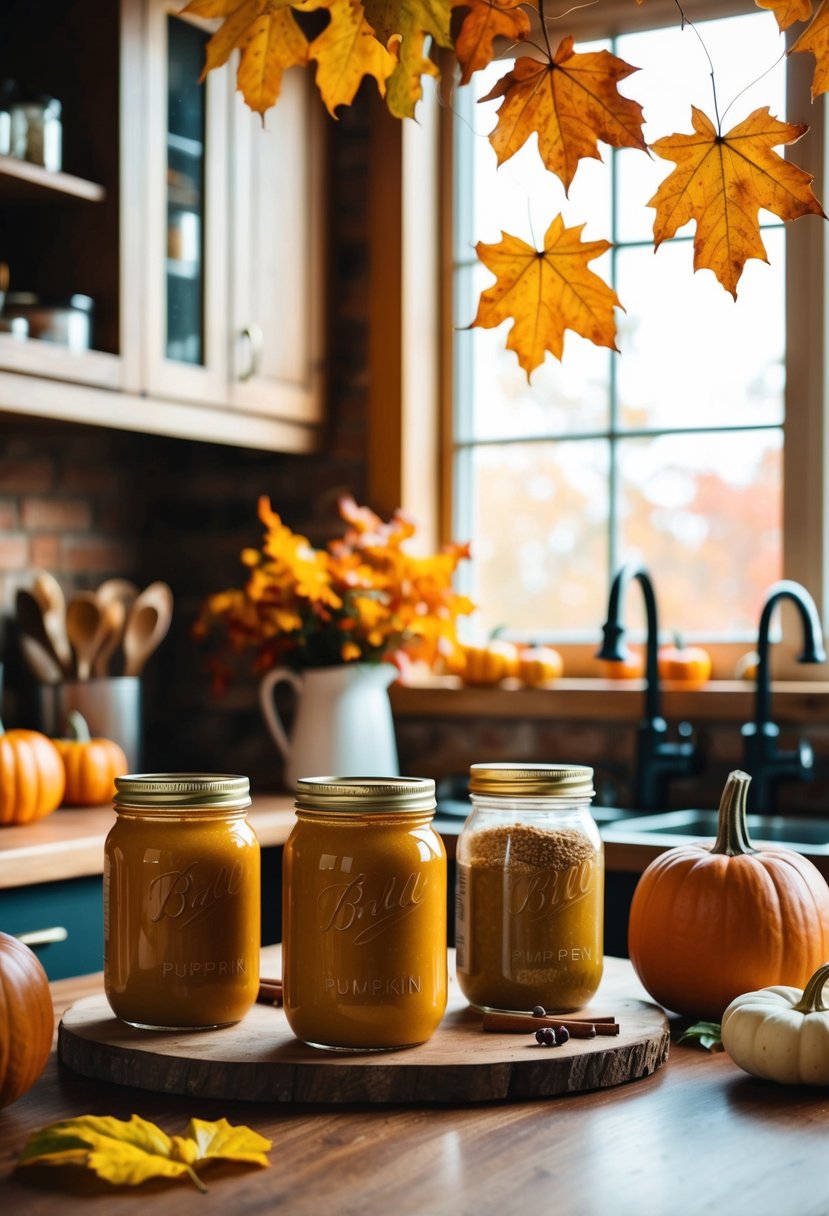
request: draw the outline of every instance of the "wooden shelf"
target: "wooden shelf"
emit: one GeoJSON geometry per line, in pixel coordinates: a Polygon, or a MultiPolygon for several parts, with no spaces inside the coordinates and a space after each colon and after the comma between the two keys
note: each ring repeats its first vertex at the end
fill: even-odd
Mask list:
{"type": "Polygon", "coordinates": [[[0,156],[0,197],[22,201],[42,201],[57,194],[72,198],[95,202],[104,201],[106,190],[100,185],[64,172],[51,172],[41,167],[12,157],[0,156]]]}

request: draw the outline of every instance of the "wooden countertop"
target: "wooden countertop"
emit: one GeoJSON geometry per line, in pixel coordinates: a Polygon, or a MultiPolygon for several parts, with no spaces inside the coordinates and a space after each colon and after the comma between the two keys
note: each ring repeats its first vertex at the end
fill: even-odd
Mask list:
{"type": "MultiPolygon", "coordinates": [[[[349,1216],[479,1216],[557,1212],[564,1216],[695,1216],[702,1213],[820,1216],[827,1210],[826,1160],[827,1091],[782,1087],[748,1078],[726,1056],[672,1043],[668,1062],[651,1077],[612,1089],[531,1102],[453,1107],[280,1107],[186,1099],[90,1082],[57,1065],[54,1053],[43,1076],[28,1094],[0,1114],[0,1188],[7,1210],[18,1216],[163,1213],[167,1216],[237,1212],[307,1216],[337,1212],[349,1216]],[[149,1184],[116,1192],[91,1176],[13,1173],[14,1164],[31,1132],[48,1123],[86,1113],[143,1116],[173,1134],[182,1131],[191,1116],[248,1124],[273,1141],[270,1167],[263,1170],[216,1166],[204,1171],[209,1191],[203,1197],[185,1183],[149,1184]]],[[[101,976],[55,982],[53,988],[56,1015],[81,996],[100,990],[101,976]]]]}

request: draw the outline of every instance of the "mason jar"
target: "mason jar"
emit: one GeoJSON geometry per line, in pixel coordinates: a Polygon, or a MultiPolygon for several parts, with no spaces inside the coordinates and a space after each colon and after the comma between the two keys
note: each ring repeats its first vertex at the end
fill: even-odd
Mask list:
{"type": "Polygon", "coordinates": [[[471,811],[457,843],[456,921],[457,980],[468,1002],[479,1010],[528,1011],[537,1005],[563,1014],[582,1008],[596,992],[603,972],[604,846],[590,811],[593,769],[569,764],[496,764],[472,764],[470,772],[471,811]]]}
{"type": "Polygon", "coordinates": [[[401,777],[337,777],[301,778],[296,785],[296,823],[283,854],[283,1000],[286,1018],[295,1036],[315,1047],[362,1051],[407,1047],[427,1041],[441,1021],[447,1002],[446,859],[444,844],[431,825],[436,803],[433,780],[401,777]]]}
{"type": "Polygon", "coordinates": [[[181,774],[126,775],[115,779],[117,819],[106,840],[104,863],[104,987],[112,1010],[121,1020],[140,1028],[185,1030],[210,1028],[238,1022],[255,1001],[258,992],[260,939],[260,848],[245,815],[250,802],[248,778],[235,775],[181,774]]]}

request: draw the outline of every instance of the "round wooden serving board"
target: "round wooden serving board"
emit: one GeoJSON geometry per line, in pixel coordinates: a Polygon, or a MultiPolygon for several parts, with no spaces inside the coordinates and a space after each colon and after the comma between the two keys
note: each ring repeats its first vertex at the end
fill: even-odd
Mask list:
{"type": "MultiPolygon", "coordinates": [[[[540,1098],[611,1086],[646,1077],[668,1059],[669,1027],[663,1010],[640,997],[644,995],[627,960],[607,958],[602,985],[590,1007],[578,1016],[614,1014],[620,1026],[620,1035],[570,1041],[559,1048],[539,1047],[531,1033],[487,1033],[481,1029],[481,1016],[469,1008],[452,978],[447,1013],[432,1040],[420,1046],[393,1052],[353,1053],[328,1052],[308,1047],[293,1037],[281,1008],[257,1004],[237,1026],[191,1034],[139,1031],[115,1019],[103,994],[81,999],[64,1014],[59,1031],[59,1057],[64,1065],[83,1076],[159,1092],[232,1100],[298,1103],[459,1103],[540,1098]]],[[[267,947],[262,953],[262,975],[281,975],[279,947],[267,947]]]]}

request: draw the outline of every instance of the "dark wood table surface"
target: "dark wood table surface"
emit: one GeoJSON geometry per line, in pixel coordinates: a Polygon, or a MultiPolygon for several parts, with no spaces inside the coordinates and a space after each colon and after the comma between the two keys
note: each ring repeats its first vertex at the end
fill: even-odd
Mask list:
{"type": "MultiPolygon", "coordinates": [[[[775,1086],[748,1078],[725,1057],[673,1042],[668,1062],[650,1078],[614,1088],[540,1101],[466,1107],[355,1107],[348,1110],[197,1101],[87,1081],[58,1065],[54,1053],[42,1078],[27,1095],[0,1113],[0,1204],[9,1216],[93,1213],[223,1214],[286,1213],[302,1216],[415,1216],[504,1214],[574,1216],[821,1216],[829,1215],[829,1091],[775,1086]],[[49,1122],[88,1113],[128,1118],[134,1112],[173,1133],[183,1131],[190,1116],[248,1124],[273,1141],[268,1170],[215,1165],[203,1171],[209,1194],[201,1195],[188,1182],[148,1183],[137,1189],[116,1190],[82,1172],[15,1172],[14,1164],[30,1133],[49,1122]]],[[[77,998],[100,989],[101,976],[55,982],[53,989],[57,1016],[77,998]]]]}

